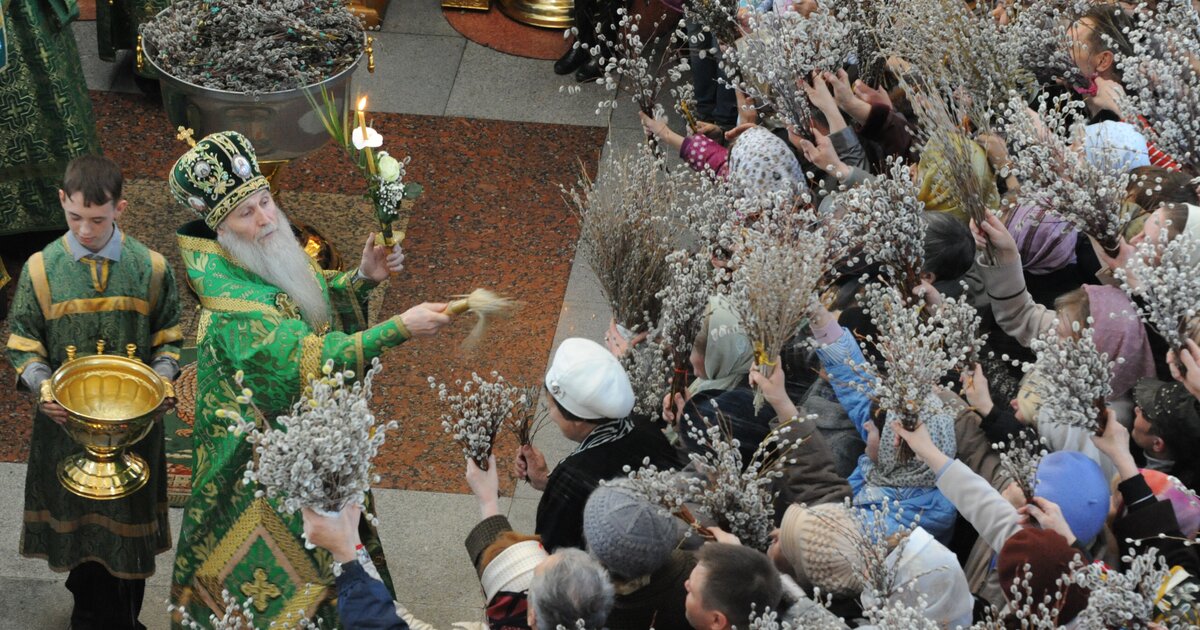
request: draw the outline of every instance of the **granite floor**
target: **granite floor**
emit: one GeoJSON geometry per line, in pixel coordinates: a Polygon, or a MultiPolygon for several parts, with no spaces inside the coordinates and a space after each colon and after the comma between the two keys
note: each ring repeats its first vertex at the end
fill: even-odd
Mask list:
{"type": "MultiPolygon", "coordinates": [[[[436,0],[393,0],[387,19],[377,37],[377,73],[355,77],[358,86],[370,92],[370,108],[376,112],[434,117],[601,127],[601,135],[620,146],[640,141],[636,118],[628,108],[599,117],[594,105],[604,92],[595,85],[585,86],[582,94],[568,95],[558,89],[566,83],[551,72],[551,63],[507,56],[463,39],[444,21],[436,0]]],[[[445,484],[446,492],[385,489],[378,491],[382,536],[401,602],[418,617],[440,628],[456,621],[480,620],[483,602],[475,576],[462,547],[462,539],[478,518],[477,508],[464,483],[445,484]]],[[[0,518],[0,628],[66,628],[71,606],[63,575],[51,573],[43,562],[23,559],[16,554],[25,466],[18,463],[0,463],[0,518]]],[[[561,340],[572,335],[601,339],[610,315],[589,272],[571,260],[570,249],[556,253],[559,273],[566,276],[566,285],[551,327],[553,338],[548,350],[527,358],[530,375],[539,373],[561,340]]],[[[95,23],[74,24],[90,89],[136,94],[128,67],[131,61],[128,55],[111,64],[96,59],[95,23]]],[[[166,610],[171,554],[160,556],[160,571],[149,583],[142,620],[152,630],[168,627],[166,610]]],[[[501,500],[517,529],[532,529],[538,493],[519,483],[512,497],[501,500]]],[[[571,446],[551,427],[539,434],[537,442],[552,463],[566,454],[571,446]]],[[[459,474],[459,460],[444,454],[449,478],[459,474]]],[[[412,274],[437,275],[440,270],[411,266],[412,274]]],[[[503,161],[511,156],[491,155],[480,159],[503,161]]],[[[178,530],[179,510],[172,510],[173,526],[178,530]]],[[[424,127],[453,124],[430,119],[424,127]]],[[[482,187],[474,193],[485,200],[489,191],[482,187]]],[[[538,204],[561,203],[553,199],[541,199],[538,204]]],[[[502,168],[495,176],[501,182],[506,178],[502,168]]],[[[471,132],[469,120],[463,132],[471,132]]]]}

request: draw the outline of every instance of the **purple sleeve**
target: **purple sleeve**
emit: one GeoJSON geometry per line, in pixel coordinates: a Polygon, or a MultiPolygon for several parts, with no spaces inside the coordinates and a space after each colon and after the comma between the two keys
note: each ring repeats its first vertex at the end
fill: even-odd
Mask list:
{"type": "Polygon", "coordinates": [[[718,176],[723,178],[727,175],[728,161],[728,149],[705,136],[700,134],[694,134],[688,136],[684,139],[680,149],[680,157],[694,170],[702,172],[710,170],[718,176]]]}

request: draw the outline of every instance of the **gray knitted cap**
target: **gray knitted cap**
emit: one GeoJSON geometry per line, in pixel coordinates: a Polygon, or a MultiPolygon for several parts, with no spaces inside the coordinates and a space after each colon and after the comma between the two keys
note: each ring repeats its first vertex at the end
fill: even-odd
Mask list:
{"type": "Polygon", "coordinates": [[[590,495],[584,510],[583,531],[589,550],[608,571],[618,577],[630,580],[651,574],[665,564],[682,537],[681,522],[665,510],[643,499],[628,489],[611,486],[601,486],[590,495]]]}

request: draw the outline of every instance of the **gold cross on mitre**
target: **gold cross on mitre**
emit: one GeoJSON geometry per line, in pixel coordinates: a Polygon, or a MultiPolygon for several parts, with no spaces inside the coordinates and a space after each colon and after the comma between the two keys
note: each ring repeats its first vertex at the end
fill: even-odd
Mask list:
{"type": "Polygon", "coordinates": [[[178,133],[175,139],[188,143],[190,147],[195,147],[197,143],[194,139],[194,132],[192,129],[182,126],[178,126],[178,133]]]}

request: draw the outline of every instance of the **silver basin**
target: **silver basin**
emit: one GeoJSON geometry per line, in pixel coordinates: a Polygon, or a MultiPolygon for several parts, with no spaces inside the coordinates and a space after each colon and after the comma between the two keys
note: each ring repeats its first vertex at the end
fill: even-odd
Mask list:
{"type": "Polygon", "coordinates": [[[275,92],[248,93],[211,89],[190,83],[172,75],[156,63],[153,44],[144,40],[144,61],[159,75],[165,112],[172,125],[188,127],[194,131],[197,140],[211,133],[229,130],[240,132],[251,140],[259,161],[284,161],[298,158],[319,149],[331,138],[306,97],[307,91],[319,102],[322,85],[335,100],[339,111],[346,111],[352,75],[363,59],[363,54],[340,73],[311,86],[275,92]]]}

